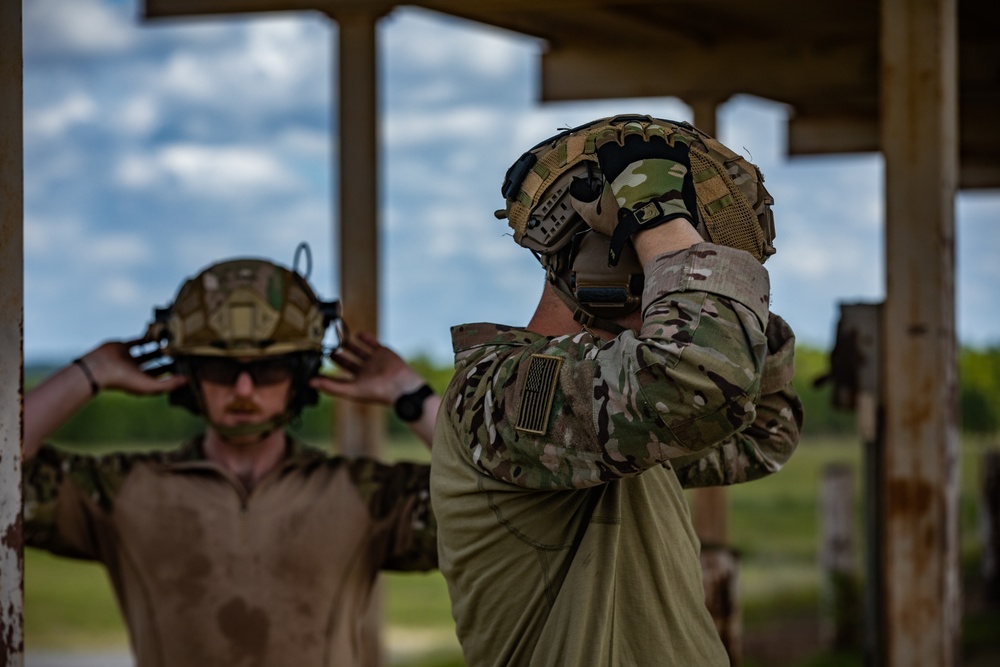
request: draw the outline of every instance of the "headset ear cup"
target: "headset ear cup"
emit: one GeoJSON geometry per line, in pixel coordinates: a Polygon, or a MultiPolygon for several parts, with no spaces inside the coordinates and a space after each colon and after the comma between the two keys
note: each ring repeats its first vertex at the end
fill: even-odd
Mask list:
{"type": "Polygon", "coordinates": [[[196,415],[201,415],[202,411],[200,406],[192,389],[189,385],[184,385],[169,393],[169,404],[184,408],[196,415]]]}
{"type": "Polygon", "coordinates": [[[309,385],[309,380],[319,373],[322,357],[321,353],[315,352],[297,354],[293,374],[292,395],[290,399],[288,410],[292,416],[298,415],[304,407],[318,404],[319,399],[319,393],[309,385]]]}

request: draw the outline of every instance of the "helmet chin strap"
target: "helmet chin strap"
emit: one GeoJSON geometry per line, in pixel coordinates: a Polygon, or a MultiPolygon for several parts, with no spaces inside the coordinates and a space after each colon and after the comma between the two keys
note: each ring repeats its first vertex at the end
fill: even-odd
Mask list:
{"type": "Polygon", "coordinates": [[[194,381],[191,386],[196,402],[201,413],[215,432],[225,439],[260,434],[259,441],[266,439],[272,432],[283,427],[290,422],[293,416],[290,410],[286,409],[279,414],[269,419],[259,422],[243,424],[236,426],[227,426],[218,423],[208,417],[208,412],[203,395],[198,382],[194,381]]]}
{"type": "Polygon", "coordinates": [[[549,282],[554,286],[556,293],[573,314],[573,319],[585,327],[594,327],[616,335],[623,333],[627,329],[614,321],[588,312],[576,301],[567,283],[562,279],[548,271],[549,282]]]}
{"type": "Polygon", "coordinates": [[[260,434],[260,440],[267,438],[270,434],[286,425],[290,420],[292,416],[286,411],[270,419],[255,423],[249,423],[236,426],[226,426],[218,424],[212,420],[207,420],[212,429],[225,439],[260,434]]]}

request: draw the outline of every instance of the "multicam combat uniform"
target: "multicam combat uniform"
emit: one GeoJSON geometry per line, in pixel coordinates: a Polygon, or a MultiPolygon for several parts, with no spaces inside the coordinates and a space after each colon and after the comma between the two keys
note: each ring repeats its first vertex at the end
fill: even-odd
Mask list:
{"type": "Polygon", "coordinates": [[[701,243],[688,250],[655,258],[645,268],[642,333],[626,332],[605,343],[586,333],[550,338],[517,328],[480,324],[453,328],[457,372],[443,399],[432,458],[432,499],[438,520],[441,568],[448,582],[458,634],[469,665],[728,665],[728,659],[705,607],[695,535],[681,487],[745,481],[777,470],[796,447],[802,408],[791,386],[793,343],[791,333],[778,317],[768,329],[768,277],[761,265],[746,252],[701,243]]]}
{"type": "Polygon", "coordinates": [[[101,561],[107,567],[140,667],[374,665],[361,642],[363,618],[378,570],[424,570],[436,567],[436,526],[428,505],[428,466],[404,463],[389,466],[369,459],[350,460],[302,447],[290,439],[286,459],[250,492],[229,472],[204,458],[198,438],[175,451],[148,455],[74,456],[46,447],[26,467],[25,533],[28,544],[65,555],[101,561]]]}

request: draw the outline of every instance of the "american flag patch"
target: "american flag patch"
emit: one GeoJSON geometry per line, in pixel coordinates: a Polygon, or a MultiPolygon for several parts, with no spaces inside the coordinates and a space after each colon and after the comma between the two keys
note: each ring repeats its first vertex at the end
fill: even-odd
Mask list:
{"type": "Polygon", "coordinates": [[[527,433],[542,435],[546,434],[556,388],[558,374],[564,359],[549,355],[533,354],[529,360],[526,378],[521,394],[517,422],[514,429],[527,433]]]}

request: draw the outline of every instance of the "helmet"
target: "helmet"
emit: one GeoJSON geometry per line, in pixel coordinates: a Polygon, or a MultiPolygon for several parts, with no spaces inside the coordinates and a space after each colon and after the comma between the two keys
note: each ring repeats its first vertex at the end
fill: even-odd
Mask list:
{"type": "Polygon", "coordinates": [[[257,357],[274,356],[298,352],[320,352],[327,327],[332,319],[338,316],[339,302],[324,303],[319,300],[305,279],[297,273],[262,259],[240,258],[213,264],[183,283],[172,305],[157,314],[156,324],[163,324],[166,341],[164,351],[171,356],[224,356],[257,357]]]}
{"type": "MultiPolygon", "coordinates": [[[[623,115],[600,119],[562,132],[543,141],[521,155],[507,171],[500,191],[507,205],[495,215],[507,219],[517,243],[533,251],[560,295],[585,325],[593,321],[606,330],[621,331],[620,325],[608,328],[609,320],[635,310],[641,297],[642,281],[633,280],[638,259],[619,268],[606,266],[610,238],[593,231],[571,202],[571,188],[585,187],[591,191],[609,193],[597,162],[598,141],[627,123],[641,123],[648,135],[657,134],[688,144],[697,205],[696,228],[704,240],[745,250],[763,263],[773,252],[774,227],[770,207],[774,201],[763,186],[763,177],[757,167],[689,123],[632,115],[623,115]],[[602,274],[614,284],[630,286],[627,294],[618,290],[620,306],[606,303],[598,316],[576,292],[576,278],[582,273],[592,276],[602,274]],[[573,253],[585,245],[573,239],[582,233],[596,236],[586,246],[604,242],[604,256],[599,252],[573,253]]],[[[634,250],[627,243],[625,252],[634,256],[634,250]]],[[[603,207],[613,213],[617,205],[603,207]]]]}
{"type": "MultiPolygon", "coordinates": [[[[341,334],[340,305],[338,300],[320,301],[303,275],[263,259],[237,258],[210,265],[195,276],[184,281],[171,305],[154,309],[154,318],[147,329],[146,340],[157,342],[162,353],[172,358],[178,371],[189,375],[192,361],[199,357],[270,357],[287,355],[293,367],[292,393],[287,412],[281,419],[282,424],[297,415],[305,405],[315,403],[319,396],[308,385],[308,379],[318,372],[323,352],[324,337],[332,323],[341,334]]],[[[192,381],[171,394],[171,402],[198,414],[204,412],[198,383],[192,381]]]]}

